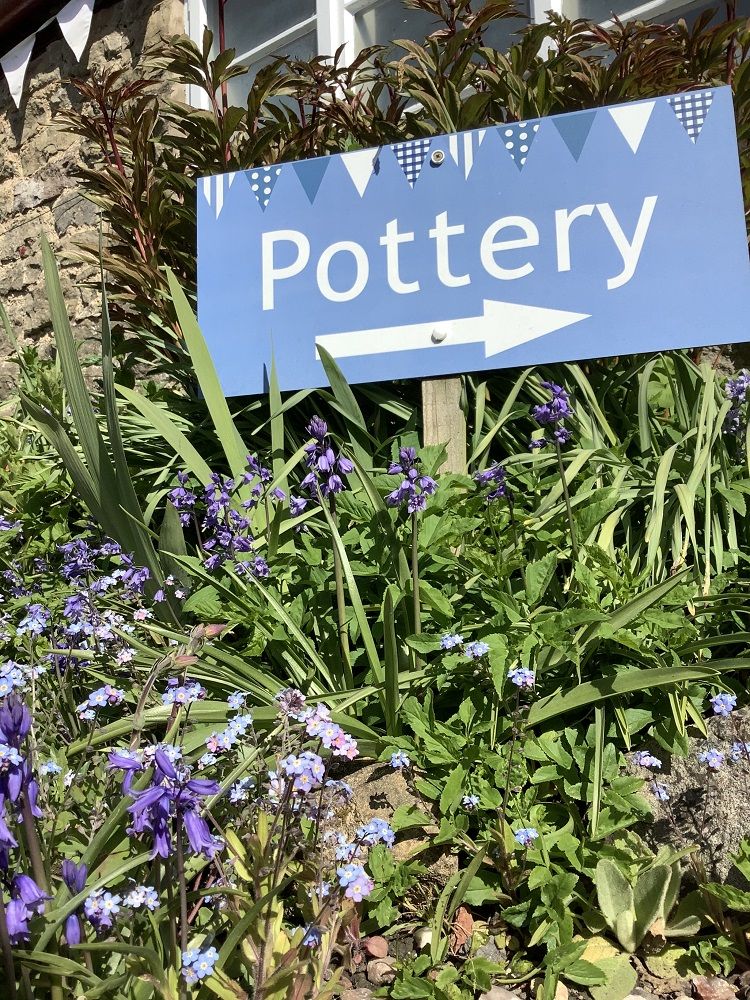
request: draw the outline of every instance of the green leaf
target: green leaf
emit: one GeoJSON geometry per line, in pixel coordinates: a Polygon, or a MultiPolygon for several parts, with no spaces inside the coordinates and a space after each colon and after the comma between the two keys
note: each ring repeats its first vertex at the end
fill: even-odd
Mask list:
{"type": "Polygon", "coordinates": [[[246,458],[248,451],[234,423],[208,349],[191,307],[173,272],[167,268],[167,278],[174,307],[196,375],[219,441],[223,449],[234,479],[239,483],[246,468],[246,458]]]}
{"type": "Polygon", "coordinates": [[[444,786],[440,799],[440,812],[445,816],[456,807],[462,796],[467,772],[463,766],[457,765],[452,771],[445,782],[444,786]]]}

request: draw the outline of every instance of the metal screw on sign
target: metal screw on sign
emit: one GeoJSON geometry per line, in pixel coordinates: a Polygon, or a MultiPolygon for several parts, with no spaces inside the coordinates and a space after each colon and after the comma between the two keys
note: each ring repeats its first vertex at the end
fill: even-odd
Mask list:
{"type": "Polygon", "coordinates": [[[443,163],[445,159],[445,155],[444,151],[440,150],[434,150],[430,157],[430,161],[433,166],[439,166],[443,163]]]}

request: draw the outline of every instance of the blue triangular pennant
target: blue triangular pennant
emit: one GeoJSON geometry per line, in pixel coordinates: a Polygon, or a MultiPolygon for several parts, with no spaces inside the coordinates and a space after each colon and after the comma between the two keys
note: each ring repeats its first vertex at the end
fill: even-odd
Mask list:
{"type": "Polygon", "coordinates": [[[293,166],[300,182],[311,204],[314,202],[323,178],[328,168],[330,161],[330,157],[319,157],[319,158],[295,162],[293,166]]]}
{"type": "Polygon", "coordinates": [[[245,176],[258,202],[263,210],[267,207],[275,184],[281,172],[281,167],[276,165],[261,167],[245,172],[245,176]]]}
{"type": "Polygon", "coordinates": [[[697,140],[712,103],[713,95],[711,91],[695,91],[668,98],[668,102],[693,143],[697,140]]]}
{"type": "Polygon", "coordinates": [[[597,113],[593,110],[567,115],[553,116],[552,119],[560,135],[574,159],[578,161],[587,139],[597,113]]]}
{"type": "Polygon", "coordinates": [[[539,123],[519,122],[512,122],[498,127],[498,132],[505,147],[513,159],[519,170],[525,165],[529,150],[539,128],[539,123]]]}
{"type": "Polygon", "coordinates": [[[409,183],[413,187],[420,173],[424,161],[429,151],[431,139],[418,139],[393,145],[392,149],[397,160],[409,183]]]}

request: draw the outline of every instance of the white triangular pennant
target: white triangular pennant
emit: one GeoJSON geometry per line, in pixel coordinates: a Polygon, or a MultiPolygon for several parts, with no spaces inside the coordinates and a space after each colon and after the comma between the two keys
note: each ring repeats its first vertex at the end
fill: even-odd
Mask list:
{"type": "Polygon", "coordinates": [[[208,204],[211,205],[212,201],[211,194],[211,177],[202,177],[202,184],[203,194],[208,204]]]}
{"type": "Polygon", "coordinates": [[[341,159],[361,197],[362,197],[375,167],[378,151],[371,149],[364,149],[342,154],[341,159]]]}
{"type": "Polygon", "coordinates": [[[88,41],[92,21],[94,0],[71,0],[57,15],[57,20],[63,35],[78,61],[80,60],[88,41]]]}
{"type": "Polygon", "coordinates": [[[649,101],[620,107],[610,108],[609,113],[633,152],[636,153],[638,149],[653,109],[655,102],[649,101]]]}
{"type": "Polygon", "coordinates": [[[218,175],[215,177],[216,187],[216,192],[215,215],[216,219],[218,219],[222,211],[224,198],[224,175],[218,175]]]}
{"type": "Polygon", "coordinates": [[[11,96],[18,109],[20,105],[26,71],[30,60],[36,36],[35,33],[24,40],[0,58],[0,64],[7,81],[11,96]]]}

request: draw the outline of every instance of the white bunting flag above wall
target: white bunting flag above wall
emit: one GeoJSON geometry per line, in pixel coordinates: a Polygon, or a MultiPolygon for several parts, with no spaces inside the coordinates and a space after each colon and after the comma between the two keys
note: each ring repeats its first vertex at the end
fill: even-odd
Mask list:
{"type": "Polygon", "coordinates": [[[86,48],[90,32],[95,0],[70,0],[57,15],[40,25],[34,32],[8,52],[0,56],[0,65],[7,81],[12,99],[17,108],[20,106],[25,77],[37,34],[57,20],[63,36],[73,52],[76,60],[80,60],[86,48]]]}

